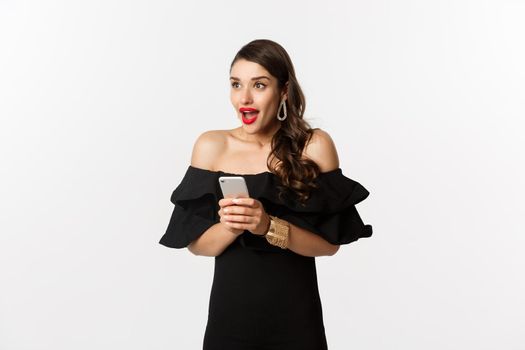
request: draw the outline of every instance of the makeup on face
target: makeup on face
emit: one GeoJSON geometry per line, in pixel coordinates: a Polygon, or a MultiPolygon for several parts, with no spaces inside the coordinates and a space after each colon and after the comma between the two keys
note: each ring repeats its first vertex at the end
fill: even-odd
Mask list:
{"type": "Polygon", "coordinates": [[[273,105],[274,94],[274,80],[264,67],[256,63],[242,59],[235,63],[230,72],[231,95],[230,96],[232,104],[236,107],[243,125],[261,124],[266,117],[268,109],[273,105]],[[262,120],[257,121],[258,117],[262,120]]]}

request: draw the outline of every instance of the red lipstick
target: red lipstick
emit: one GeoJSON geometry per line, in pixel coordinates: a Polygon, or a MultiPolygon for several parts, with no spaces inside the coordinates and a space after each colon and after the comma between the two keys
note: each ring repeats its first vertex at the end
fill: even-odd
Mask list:
{"type": "Polygon", "coordinates": [[[243,107],[238,110],[242,113],[242,119],[245,124],[252,124],[257,118],[258,114],[258,110],[254,108],[247,107],[243,107]]]}

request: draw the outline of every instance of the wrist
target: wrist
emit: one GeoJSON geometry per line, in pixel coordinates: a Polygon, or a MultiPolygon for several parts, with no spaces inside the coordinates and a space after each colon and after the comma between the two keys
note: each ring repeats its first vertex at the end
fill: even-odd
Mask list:
{"type": "Polygon", "coordinates": [[[264,234],[262,235],[263,237],[266,236],[270,229],[271,225],[271,218],[267,213],[267,221],[268,223],[265,230],[264,229],[264,234]]]}
{"type": "Polygon", "coordinates": [[[266,228],[263,232],[262,234],[254,233],[256,236],[265,237],[268,232],[269,232],[271,225],[271,217],[267,214],[266,213],[267,220],[268,224],[267,222],[266,228]]]}

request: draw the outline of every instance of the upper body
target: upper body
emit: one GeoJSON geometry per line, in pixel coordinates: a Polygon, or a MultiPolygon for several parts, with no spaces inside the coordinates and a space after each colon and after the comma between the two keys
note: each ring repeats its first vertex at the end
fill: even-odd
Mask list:
{"type": "MultiPolygon", "coordinates": [[[[191,165],[198,168],[216,171],[220,170],[228,173],[255,174],[271,170],[265,165],[270,151],[270,145],[257,142],[244,141],[240,136],[240,128],[229,130],[212,130],[202,133],[195,142],[191,157],[191,165]]],[[[303,156],[313,160],[320,168],[321,172],[327,172],[339,168],[339,159],[335,145],[331,137],[325,130],[315,129],[312,138],[303,151],[303,156]]],[[[296,236],[295,240],[291,237],[289,249],[293,249],[293,243],[297,243],[299,252],[302,252],[301,245],[307,247],[316,244],[322,243],[322,249],[318,251],[318,256],[335,254],[339,250],[339,245],[333,245],[311,232],[296,227],[291,229],[291,236],[296,236]]],[[[192,243],[187,248],[198,256],[198,251],[192,243]]],[[[314,250],[310,249],[311,255],[316,254],[314,250]]]]}

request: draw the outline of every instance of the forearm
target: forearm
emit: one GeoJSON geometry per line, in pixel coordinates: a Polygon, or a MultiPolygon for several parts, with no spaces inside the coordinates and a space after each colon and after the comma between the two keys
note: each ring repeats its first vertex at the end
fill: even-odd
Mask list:
{"type": "Polygon", "coordinates": [[[193,241],[188,245],[188,249],[195,255],[214,257],[220,255],[238,236],[226,229],[224,225],[220,222],[218,222],[205,231],[199,238],[193,241]]]}
{"type": "Polygon", "coordinates": [[[290,227],[288,241],[288,248],[298,254],[311,257],[320,256],[330,256],[335,254],[339,250],[339,245],[333,245],[318,235],[295,225],[290,223],[290,227]]]}

